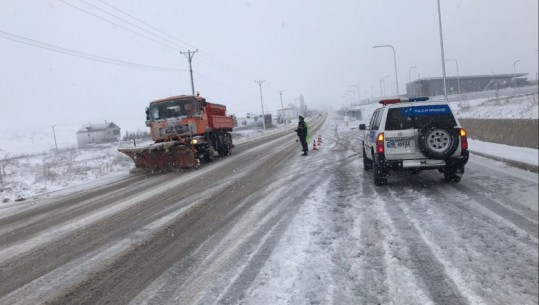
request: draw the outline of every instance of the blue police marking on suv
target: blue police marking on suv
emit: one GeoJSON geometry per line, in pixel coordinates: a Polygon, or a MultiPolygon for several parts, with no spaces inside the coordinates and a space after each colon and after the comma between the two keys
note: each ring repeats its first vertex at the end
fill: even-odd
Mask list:
{"type": "Polygon", "coordinates": [[[421,106],[405,107],[400,110],[402,115],[411,116],[427,115],[446,114],[451,114],[451,110],[448,105],[432,105],[430,106],[421,106]]]}
{"type": "Polygon", "coordinates": [[[369,135],[372,140],[374,141],[376,132],[374,131],[370,131],[369,135]]]}

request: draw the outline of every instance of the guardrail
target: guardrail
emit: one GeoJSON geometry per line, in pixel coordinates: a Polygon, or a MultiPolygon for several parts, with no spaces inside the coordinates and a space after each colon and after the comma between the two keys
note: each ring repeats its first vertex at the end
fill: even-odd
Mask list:
{"type": "Polygon", "coordinates": [[[522,147],[539,148],[538,123],[538,119],[459,119],[460,123],[468,132],[469,137],[475,139],[483,141],[522,147]]]}

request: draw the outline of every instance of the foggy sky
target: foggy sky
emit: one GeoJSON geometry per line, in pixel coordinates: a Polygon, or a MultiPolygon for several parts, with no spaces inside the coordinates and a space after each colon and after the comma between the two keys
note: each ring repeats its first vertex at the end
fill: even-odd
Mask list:
{"type": "MultiPolygon", "coordinates": [[[[357,85],[363,98],[380,95],[380,78],[386,77],[386,93],[396,93],[393,54],[390,48],[372,49],[374,45],[391,45],[396,49],[400,93],[404,94],[411,66],[411,80],[421,77],[438,77],[442,75],[437,6],[436,0],[380,0],[304,1],[290,0],[254,1],[202,1],[64,0],[1,0],[0,5],[0,96],[2,133],[29,124],[42,126],[75,124],[80,125],[90,122],[114,121],[124,129],[144,128],[144,109],[149,101],[173,95],[192,93],[187,58],[179,52],[199,49],[193,58],[195,90],[211,101],[227,105],[230,114],[241,116],[248,112],[261,112],[261,104],[257,80],[266,80],[262,86],[265,109],[271,113],[280,108],[279,91],[284,90],[283,101],[286,106],[302,93],[309,106],[331,105],[335,110],[347,101],[342,96],[348,91],[354,91],[357,100],[357,85]],[[103,58],[128,62],[128,66],[112,65],[42,48],[52,45],[103,58]],[[172,69],[163,71],[133,68],[130,63],[172,69]]],[[[529,73],[529,79],[535,79],[538,68],[538,0],[441,0],[445,56],[458,60],[460,75],[503,73],[520,72],[529,73]]],[[[455,62],[446,62],[447,76],[456,76],[455,62]]]]}

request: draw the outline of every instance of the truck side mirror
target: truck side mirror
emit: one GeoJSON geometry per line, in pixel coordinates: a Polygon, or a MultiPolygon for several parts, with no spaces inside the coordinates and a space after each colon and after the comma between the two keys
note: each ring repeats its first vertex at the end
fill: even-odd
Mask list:
{"type": "Polygon", "coordinates": [[[360,124],[359,126],[359,130],[366,130],[366,125],[364,124],[360,124]]]}
{"type": "Polygon", "coordinates": [[[145,109],[146,117],[146,121],[149,121],[150,119],[149,111],[149,107],[146,107],[145,109]]]}

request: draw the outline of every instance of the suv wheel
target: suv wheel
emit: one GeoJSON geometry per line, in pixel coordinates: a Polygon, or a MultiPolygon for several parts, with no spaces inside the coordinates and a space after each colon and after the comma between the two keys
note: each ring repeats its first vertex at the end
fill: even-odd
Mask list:
{"type": "Polygon", "coordinates": [[[450,156],[455,152],[458,147],[459,142],[457,129],[452,126],[436,123],[432,123],[419,130],[419,147],[423,154],[432,158],[445,158],[450,156]]]}
{"type": "Polygon", "coordinates": [[[374,184],[377,186],[381,186],[387,184],[387,179],[385,171],[379,167],[377,163],[373,161],[371,161],[373,166],[373,170],[374,184]]]}
{"type": "Polygon", "coordinates": [[[461,177],[457,175],[453,172],[444,172],[444,181],[447,182],[456,182],[456,183],[460,182],[461,178],[461,177]]]}
{"type": "Polygon", "coordinates": [[[463,165],[462,167],[458,168],[454,168],[450,167],[443,170],[444,180],[446,182],[460,182],[462,173],[463,175],[465,169],[463,165]],[[458,172],[460,175],[457,175],[458,172]]]}
{"type": "Polygon", "coordinates": [[[364,170],[368,170],[372,169],[373,165],[373,161],[367,158],[364,147],[362,150],[363,161],[364,169],[364,170]]]}

